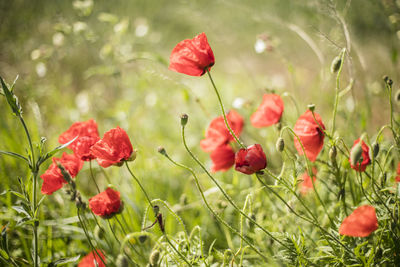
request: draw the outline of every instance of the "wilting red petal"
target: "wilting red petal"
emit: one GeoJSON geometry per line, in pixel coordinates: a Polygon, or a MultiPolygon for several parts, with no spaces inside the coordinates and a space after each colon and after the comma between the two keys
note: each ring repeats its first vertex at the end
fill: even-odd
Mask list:
{"type": "Polygon", "coordinates": [[[210,155],[210,157],[212,161],[212,165],[211,170],[213,172],[221,171],[225,171],[232,167],[234,165],[235,159],[235,154],[230,145],[226,144],[227,145],[222,145],[216,148],[210,155]]]}
{"type": "Polygon", "coordinates": [[[91,147],[99,141],[101,139],[99,137],[89,136],[83,136],[76,138],[78,139],[74,141],[71,149],[73,150],[74,154],[75,154],[81,159],[85,161],[89,161],[96,158],[92,153],[91,151],[91,147]]]}
{"type": "Polygon", "coordinates": [[[399,161],[397,168],[397,174],[395,180],[396,182],[400,182],[400,163],[399,161]]]}
{"type": "MultiPolygon", "coordinates": [[[[224,121],[223,116],[220,116],[212,120],[206,131],[206,138],[200,141],[200,145],[202,149],[206,152],[212,152],[218,147],[225,144],[229,143],[230,141],[234,141],[234,139],[227,128],[224,121]]],[[[244,123],[243,119],[240,114],[233,110],[230,110],[226,115],[228,123],[232,129],[235,134],[239,137],[242,131],[244,123]]]]}
{"type": "MultiPolygon", "coordinates": [[[[307,193],[312,189],[313,189],[313,183],[310,177],[307,172],[304,172],[301,178],[302,180],[301,184],[300,182],[301,189],[300,191],[303,195],[307,193]]],[[[313,175],[313,180],[315,184],[316,178],[317,170],[314,166],[312,169],[313,175]]]]}
{"type": "Polygon", "coordinates": [[[95,214],[99,216],[106,217],[108,217],[119,211],[121,206],[120,193],[117,191],[110,188],[107,188],[106,190],[93,197],[89,199],[89,207],[93,212],[95,214]]]}
{"type": "Polygon", "coordinates": [[[64,152],[61,158],[53,158],[53,162],[45,172],[40,176],[43,180],[42,188],[40,193],[49,195],[63,187],[63,185],[67,183],[64,179],[60,169],[58,167],[56,162],[58,162],[70,173],[71,177],[75,177],[83,166],[83,163],[76,155],[72,154],[70,155],[64,152]]]}
{"type": "Polygon", "coordinates": [[[262,103],[258,108],[256,112],[252,115],[250,119],[253,126],[258,128],[270,126],[280,121],[284,108],[284,104],[282,99],[279,95],[275,94],[264,94],[262,103]]]}
{"type": "Polygon", "coordinates": [[[368,236],[373,232],[378,229],[378,221],[376,215],[375,208],[369,205],[365,205],[359,207],[351,214],[343,220],[339,230],[339,234],[344,235],[355,237],[364,237],[368,236]]]}
{"type": "MultiPolygon", "coordinates": [[[[371,160],[369,154],[369,148],[365,142],[363,140],[361,144],[362,152],[362,156],[361,154],[362,159],[363,159],[361,163],[359,162],[355,164],[357,165],[353,165],[352,166],[350,158],[349,160],[351,167],[352,168],[357,171],[361,172],[365,171],[366,167],[371,163],[371,160]]],[[[356,139],[358,140],[355,140],[351,150],[350,153],[351,154],[353,149],[360,141],[360,139],[356,139]]]]}
{"type": "Polygon", "coordinates": [[[102,251],[97,249],[96,248],[97,253],[94,251],[91,252],[81,259],[78,265],[78,267],[97,267],[95,266],[101,267],[105,267],[105,266],[103,262],[106,262],[106,259],[102,251]],[[97,266],[95,262],[95,260],[97,262],[97,266]],[[98,256],[99,254],[100,256],[100,257],[98,256]],[[100,259],[103,259],[103,261],[102,260],[100,259]]]}
{"type": "Polygon", "coordinates": [[[104,167],[108,167],[114,164],[118,164],[124,160],[128,160],[132,154],[133,148],[129,138],[126,132],[122,128],[118,127],[113,129],[112,129],[105,133],[103,139],[99,140],[96,144],[91,147],[91,152],[96,158],[100,166],[104,167]]]}
{"type": "MultiPolygon", "coordinates": [[[[314,162],[319,154],[323,147],[324,133],[319,127],[320,125],[324,131],[325,127],[319,114],[314,113],[317,122],[314,120],[312,112],[308,109],[304,114],[299,117],[294,127],[294,132],[298,135],[303,146],[307,157],[310,161],[314,162]]],[[[303,155],[303,151],[301,145],[295,136],[294,138],[294,142],[296,149],[300,155],[303,155]]]]}
{"type": "Polygon", "coordinates": [[[235,170],[249,175],[266,168],[267,164],[265,153],[263,151],[261,145],[257,144],[249,146],[245,149],[241,149],[236,153],[235,160],[235,170]]]}
{"type": "Polygon", "coordinates": [[[209,69],[214,65],[215,61],[213,52],[207,40],[205,33],[201,33],[192,39],[186,39],[178,43],[172,51],[170,57],[170,62],[169,69],[177,72],[193,76],[200,76],[205,73],[207,68],[209,69]]]}

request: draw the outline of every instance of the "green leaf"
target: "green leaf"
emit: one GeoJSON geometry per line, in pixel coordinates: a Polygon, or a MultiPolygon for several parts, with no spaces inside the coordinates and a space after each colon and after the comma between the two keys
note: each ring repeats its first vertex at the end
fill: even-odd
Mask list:
{"type": "Polygon", "coordinates": [[[1,76],[0,79],[0,80],[3,90],[5,96],[7,101],[13,112],[16,116],[20,116],[22,112],[22,110],[19,104],[18,98],[11,92],[7,86],[1,76]]]}
{"type": "Polygon", "coordinates": [[[10,190],[9,192],[20,198],[24,200],[26,200],[24,195],[18,192],[10,190]]]}
{"type": "Polygon", "coordinates": [[[78,256],[67,258],[62,258],[53,262],[49,263],[48,266],[48,267],[52,267],[59,266],[69,263],[75,262],[79,260],[80,256],[79,254],[78,256]]]}
{"type": "Polygon", "coordinates": [[[15,158],[20,159],[26,161],[29,165],[29,162],[27,158],[17,153],[6,151],[4,151],[0,150],[0,154],[2,154],[14,157],[15,158]]]}
{"type": "Polygon", "coordinates": [[[5,260],[9,260],[9,256],[5,250],[1,249],[0,250],[0,254],[5,260]]]}
{"type": "Polygon", "coordinates": [[[78,134],[77,136],[68,142],[59,146],[55,148],[49,152],[47,152],[44,156],[40,158],[38,162],[38,166],[39,166],[44,162],[55,154],[62,149],[68,146],[76,140],[79,136],[78,134]]]}
{"type": "Polygon", "coordinates": [[[24,207],[20,206],[12,206],[13,209],[19,213],[21,213],[25,215],[30,218],[31,217],[29,213],[26,211],[24,207]]]}

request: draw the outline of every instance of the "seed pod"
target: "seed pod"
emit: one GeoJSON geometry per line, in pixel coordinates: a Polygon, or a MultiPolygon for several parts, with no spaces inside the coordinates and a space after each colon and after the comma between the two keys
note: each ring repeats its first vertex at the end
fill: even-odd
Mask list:
{"type": "Polygon", "coordinates": [[[181,125],[184,126],[187,124],[188,120],[188,115],[186,114],[182,114],[181,117],[181,125]]]}
{"type": "Polygon", "coordinates": [[[376,158],[379,152],[380,148],[379,143],[373,143],[372,145],[372,149],[374,158],[376,158]]]}
{"type": "Polygon", "coordinates": [[[285,146],[284,139],[280,137],[280,139],[279,137],[276,143],[276,149],[280,152],[282,152],[283,151],[285,146]]]}
{"type": "Polygon", "coordinates": [[[119,254],[116,261],[116,266],[119,267],[127,267],[129,263],[128,262],[128,258],[123,254],[119,254]]]}
{"type": "Polygon", "coordinates": [[[331,73],[336,73],[339,69],[342,63],[341,57],[337,56],[333,59],[333,60],[331,64],[331,68],[330,66],[331,73]]]}
{"type": "Polygon", "coordinates": [[[167,155],[167,153],[164,147],[160,146],[158,148],[158,152],[163,155],[167,155]]]}
{"type": "Polygon", "coordinates": [[[360,160],[362,157],[362,149],[361,142],[360,142],[355,145],[357,146],[354,146],[350,153],[350,156],[351,164],[355,166],[360,160]]]}
{"type": "Polygon", "coordinates": [[[315,104],[309,104],[308,107],[308,108],[312,113],[315,109],[315,104]]]}
{"type": "Polygon", "coordinates": [[[140,235],[138,239],[139,239],[140,243],[144,243],[147,239],[147,235],[140,235]]]}
{"type": "Polygon", "coordinates": [[[335,162],[336,161],[337,151],[336,146],[332,146],[329,151],[329,157],[331,161],[331,162],[335,162]]]}
{"type": "Polygon", "coordinates": [[[152,267],[153,266],[158,266],[158,261],[160,256],[160,252],[158,250],[154,250],[151,254],[149,260],[149,261],[152,267]]]}
{"type": "MultiPolygon", "coordinates": [[[[254,223],[251,221],[247,219],[246,222],[247,226],[251,232],[254,228],[254,223]]],[[[256,218],[255,214],[251,213],[249,217],[253,220],[254,220],[255,222],[256,218]]]]}

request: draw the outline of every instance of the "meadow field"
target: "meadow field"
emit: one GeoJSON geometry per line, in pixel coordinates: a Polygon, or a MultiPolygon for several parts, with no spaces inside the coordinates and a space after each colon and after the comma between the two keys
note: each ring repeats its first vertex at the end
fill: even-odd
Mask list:
{"type": "Polygon", "coordinates": [[[77,0],[71,1],[16,0],[0,2],[0,224],[0,266],[211,266],[400,266],[400,70],[400,1],[392,0],[271,0],[229,1],[151,0],[111,1],[77,0]]]}

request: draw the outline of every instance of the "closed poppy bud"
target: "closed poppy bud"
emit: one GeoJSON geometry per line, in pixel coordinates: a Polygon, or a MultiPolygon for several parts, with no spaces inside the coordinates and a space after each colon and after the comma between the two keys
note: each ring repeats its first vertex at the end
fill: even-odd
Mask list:
{"type": "Polygon", "coordinates": [[[178,43],[172,51],[170,57],[170,62],[169,69],[174,71],[192,76],[201,76],[214,65],[215,61],[213,52],[209,44],[205,33],[201,33],[192,39],[186,39],[178,43]]]}
{"type": "Polygon", "coordinates": [[[332,146],[329,151],[329,157],[331,161],[331,162],[335,162],[336,161],[337,151],[336,146],[332,146]]]}
{"type": "Polygon", "coordinates": [[[57,163],[61,164],[71,177],[75,177],[83,166],[83,162],[74,154],[68,154],[64,152],[61,158],[52,158],[53,162],[45,172],[40,176],[43,180],[42,188],[40,193],[49,195],[63,187],[63,185],[67,183],[60,169],[57,165],[57,163]]]}
{"type": "Polygon", "coordinates": [[[112,216],[116,213],[119,212],[122,205],[119,192],[110,188],[107,188],[106,190],[89,199],[89,207],[93,212],[95,214],[102,217],[108,218],[112,216]]]}
{"type": "Polygon", "coordinates": [[[376,158],[379,152],[380,148],[379,143],[373,143],[372,145],[372,149],[374,158],[376,158]]]}
{"type": "Polygon", "coordinates": [[[266,168],[267,164],[265,153],[263,151],[261,145],[257,144],[250,146],[245,149],[241,149],[236,153],[235,160],[235,170],[249,175],[259,171],[266,168]]]}
{"type": "Polygon", "coordinates": [[[96,157],[91,153],[90,149],[100,138],[98,133],[98,129],[97,124],[93,119],[83,122],[76,122],[72,124],[70,128],[59,136],[59,143],[63,144],[67,143],[77,137],[77,139],[68,146],[78,157],[85,161],[93,160],[96,157]]]}
{"type": "Polygon", "coordinates": [[[129,263],[128,260],[128,258],[123,254],[119,254],[116,261],[116,266],[119,267],[127,267],[129,263]]]}
{"type": "Polygon", "coordinates": [[[188,120],[188,115],[186,114],[182,114],[181,117],[181,125],[184,126],[187,124],[188,120]]]}
{"type": "Polygon", "coordinates": [[[378,229],[378,221],[376,215],[375,208],[369,205],[365,205],[359,207],[353,211],[354,212],[344,219],[339,229],[339,234],[348,236],[357,237],[364,237],[368,236],[373,232],[378,229]]]}
{"type": "Polygon", "coordinates": [[[151,254],[149,260],[149,261],[152,267],[153,266],[157,266],[158,264],[159,259],[160,255],[160,252],[158,250],[154,250],[151,254]]]}
{"type": "Polygon", "coordinates": [[[234,165],[235,161],[235,154],[233,150],[228,143],[227,145],[222,145],[218,147],[212,152],[211,152],[210,156],[212,163],[211,171],[213,172],[222,171],[226,171],[229,169],[234,165]]]}
{"type": "MultiPolygon", "coordinates": [[[[306,156],[310,161],[314,162],[319,154],[323,147],[324,133],[325,127],[319,114],[315,113],[314,114],[308,109],[304,114],[299,117],[293,129],[299,138],[304,148],[306,156]]],[[[296,137],[294,137],[294,141],[295,147],[299,154],[303,156],[303,151],[302,147],[300,143],[296,137]]]]}
{"type": "Polygon", "coordinates": [[[163,155],[165,155],[163,156],[167,155],[167,153],[164,147],[160,146],[158,148],[158,152],[163,155]]]}
{"type": "Polygon", "coordinates": [[[99,140],[96,144],[92,146],[91,151],[96,158],[100,166],[105,168],[115,164],[123,163],[123,161],[129,160],[133,152],[133,148],[129,138],[126,132],[122,128],[119,127],[112,129],[105,133],[103,139],[99,140]]]}
{"type": "Polygon", "coordinates": [[[330,71],[331,69],[331,73],[336,73],[339,69],[341,65],[342,61],[341,63],[341,57],[337,56],[336,56],[333,61],[332,60],[330,71]]]}
{"type": "Polygon", "coordinates": [[[371,162],[369,154],[369,148],[362,139],[360,144],[360,139],[356,139],[358,140],[355,140],[352,148],[350,152],[350,158],[349,160],[351,167],[357,171],[361,172],[365,171],[366,168],[370,163],[371,162]]]}
{"type": "Polygon", "coordinates": [[[279,122],[281,118],[284,108],[284,104],[282,99],[279,95],[275,94],[264,94],[262,103],[257,109],[256,113],[253,113],[250,119],[253,126],[258,128],[270,126],[279,122]]]}
{"type": "MultiPolygon", "coordinates": [[[[206,131],[206,138],[200,141],[200,145],[202,149],[206,152],[211,152],[215,150],[219,146],[227,144],[231,141],[235,141],[233,137],[230,133],[225,124],[223,116],[220,116],[212,120],[206,131]]],[[[242,131],[244,123],[243,118],[236,111],[232,110],[226,114],[228,123],[231,128],[238,138],[242,131]]]]}
{"type": "Polygon", "coordinates": [[[91,252],[80,260],[78,267],[105,267],[103,261],[106,262],[106,259],[102,251],[97,249],[96,248],[97,253],[94,251],[91,252]],[[100,254],[100,258],[99,256],[100,254]]]}
{"type": "Polygon", "coordinates": [[[285,142],[284,144],[284,139],[280,137],[280,139],[279,137],[276,143],[276,149],[280,152],[282,152],[284,150],[285,142]]]}

